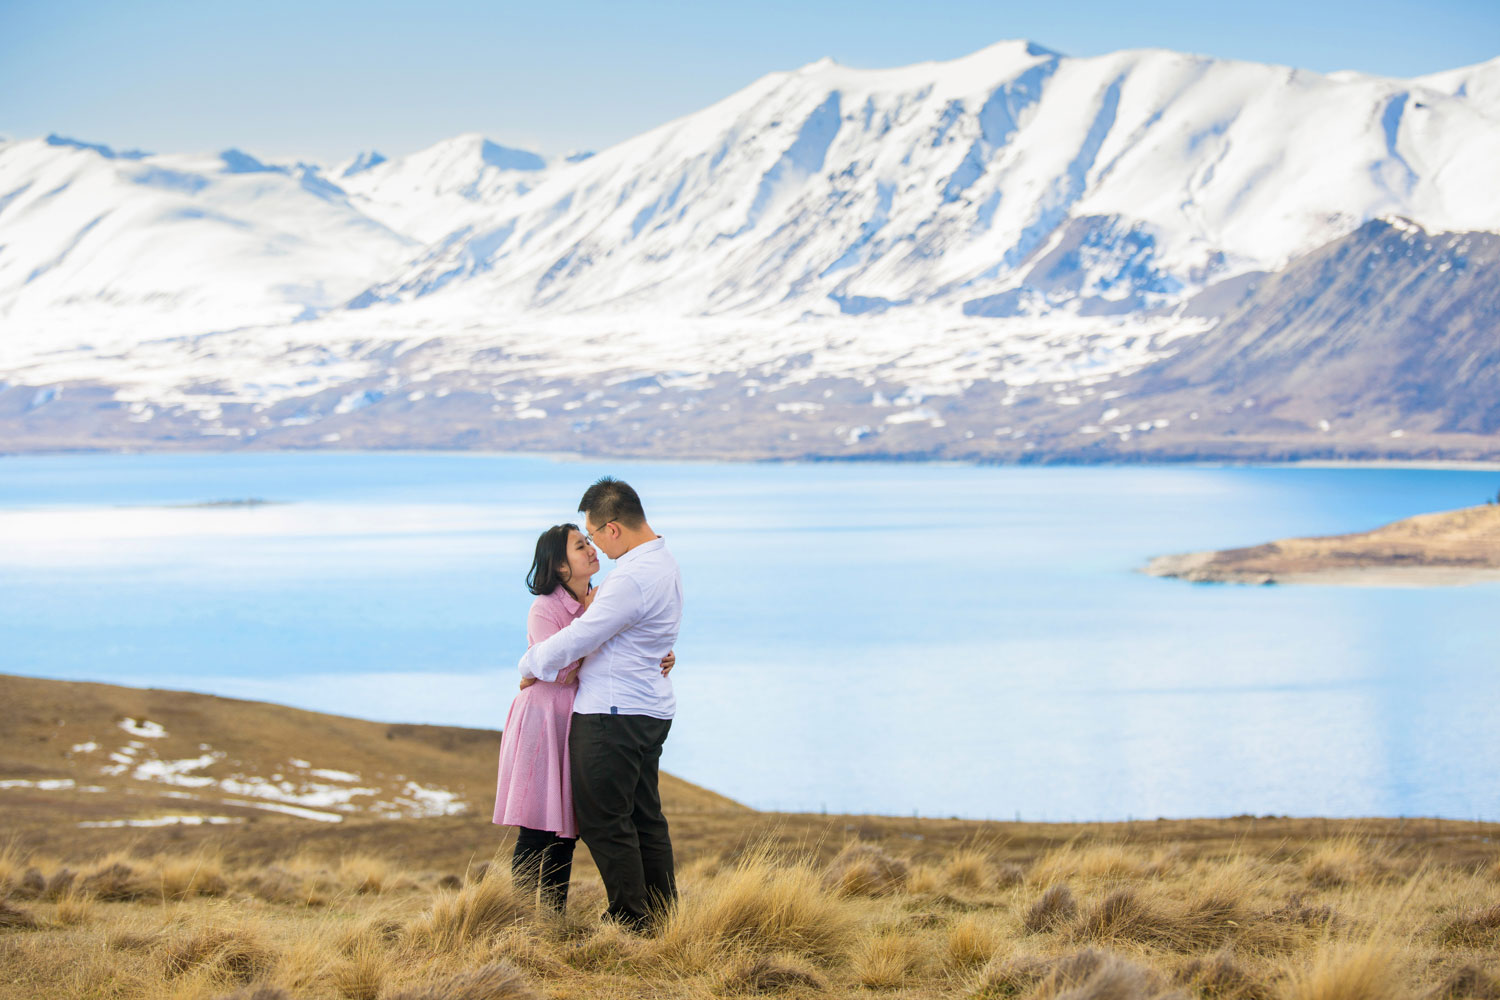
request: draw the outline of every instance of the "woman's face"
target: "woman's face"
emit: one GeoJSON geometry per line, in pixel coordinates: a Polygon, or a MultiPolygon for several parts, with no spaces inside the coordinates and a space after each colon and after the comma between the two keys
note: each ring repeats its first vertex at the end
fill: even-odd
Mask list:
{"type": "Polygon", "coordinates": [[[567,546],[567,563],[562,576],[568,582],[589,580],[599,568],[599,560],[595,549],[585,538],[580,531],[569,531],[567,546]]]}

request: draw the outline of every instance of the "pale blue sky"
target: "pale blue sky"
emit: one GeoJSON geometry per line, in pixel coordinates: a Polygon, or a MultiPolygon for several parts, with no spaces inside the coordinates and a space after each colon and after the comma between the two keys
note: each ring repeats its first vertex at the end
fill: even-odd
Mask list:
{"type": "Polygon", "coordinates": [[[772,0],[736,5],[670,0],[580,0],[544,5],[457,0],[334,2],[271,0],[235,4],[218,0],[0,0],[0,134],[26,138],[54,131],[92,141],[164,151],[214,151],[236,145],[263,156],[333,161],[368,147],[395,156],[467,130],[549,154],[601,148],[724,97],[763,75],[829,56],[850,66],[881,67],[961,56],[1003,38],[1027,38],[1070,55],[1094,55],[1122,48],[1157,47],[1330,71],[1345,68],[1392,76],[1411,76],[1481,62],[1500,55],[1500,3],[1495,0],[1158,0],[1145,4],[1086,0],[1013,3],[1006,0],[772,0]]]}

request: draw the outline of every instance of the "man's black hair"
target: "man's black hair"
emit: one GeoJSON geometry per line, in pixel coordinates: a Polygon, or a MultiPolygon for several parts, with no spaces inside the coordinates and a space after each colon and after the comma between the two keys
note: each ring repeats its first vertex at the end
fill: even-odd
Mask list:
{"type": "Polygon", "coordinates": [[[645,524],[645,515],[639,496],[633,488],[623,481],[606,475],[591,485],[582,496],[578,508],[596,528],[612,521],[632,529],[638,528],[645,524]]]}
{"type": "Polygon", "coordinates": [[[537,540],[533,564],[526,577],[527,589],[536,596],[548,595],[568,580],[568,553],[567,549],[570,533],[580,531],[577,525],[568,523],[553,526],[542,533],[537,540]]]}

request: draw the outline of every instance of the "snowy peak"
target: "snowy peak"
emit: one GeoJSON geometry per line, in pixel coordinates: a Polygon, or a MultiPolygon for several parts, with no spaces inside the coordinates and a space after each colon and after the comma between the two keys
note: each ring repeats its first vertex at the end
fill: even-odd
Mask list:
{"type": "MultiPolygon", "coordinates": [[[[1004,41],[954,61],[864,70],[826,60],[766,76],[714,104],[588,157],[547,158],[467,133],[399,158],[364,153],[331,171],[265,161],[238,149],[215,156],[135,155],[55,137],[0,145],[0,387],[0,428],[52,426],[61,441],[97,391],[139,408],[117,416],[119,441],[145,433],[136,422],[163,421],[161,435],[232,435],[313,446],[343,439],[376,413],[403,427],[411,407],[438,407],[489,445],[570,448],[590,428],[619,428],[620,439],[695,424],[707,439],[765,425],[753,410],[777,387],[800,392],[774,401],[775,421],[810,420],[841,449],[926,447],[961,428],[958,409],[915,405],[926,395],[964,397],[976,441],[1004,434],[1006,456],[1036,446],[1018,417],[995,417],[1030,394],[1067,434],[1100,433],[1103,408],[1082,423],[1067,411],[1215,329],[1245,289],[1279,273],[1322,274],[1307,259],[1380,218],[1430,234],[1500,232],[1500,127],[1493,109],[1500,61],[1414,80],[1330,74],[1147,49],[1072,59],[1026,41],[1004,41]],[[680,410],[611,395],[615,381],[682,395],[680,410]],[[540,393],[562,395],[568,423],[541,421],[540,393]],[[702,423],[709,399],[726,424],[702,423]]],[[[1345,276],[1335,296],[1299,279],[1255,308],[1306,325],[1300,302],[1328,304],[1339,337],[1355,328],[1336,308],[1382,296],[1429,258],[1425,249],[1345,276]]],[[[1489,277],[1451,267],[1431,277],[1431,303],[1460,278],[1473,297],[1489,277]]],[[[1201,409],[1143,415],[1116,434],[1137,437],[1201,409]]],[[[1369,262],[1395,244],[1365,233],[1350,243],[1369,262]]],[[[780,454],[822,453],[788,423],[780,454]]]]}
{"type": "Polygon", "coordinates": [[[1464,101],[1481,113],[1500,121],[1500,56],[1489,61],[1471,66],[1417,78],[1413,80],[1413,84],[1436,90],[1443,94],[1464,101]]]}
{"type": "Polygon", "coordinates": [[[86,142],[58,135],[54,133],[48,135],[45,140],[46,144],[53,147],[68,148],[91,151],[107,159],[139,160],[151,155],[143,151],[137,150],[116,151],[105,145],[86,142]]]}
{"type": "Polygon", "coordinates": [[[118,153],[87,143],[50,137],[0,147],[0,309],[7,335],[0,350],[56,348],[77,343],[128,345],[145,338],[198,333],[256,323],[287,322],[342,302],[368,280],[369,271],[394,266],[410,252],[410,242],[353,209],[341,191],[307,165],[272,166],[236,149],[215,157],[118,153]]]}
{"type": "Polygon", "coordinates": [[[441,294],[516,311],[664,310],[679,316],[746,313],[794,321],[819,316],[919,308],[997,319],[1053,314],[1118,315],[1172,306],[1213,281],[1248,271],[1273,269],[1379,215],[1401,214],[1441,230],[1500,228],[1500,194],[1487,179],[1500,152],[1500,134],[1461,97],[1423,96],[1409,81],[1339,77],[1149,49],[1074,60],[1021,40],[999,43],[963,59],[888,70],[855,70],[824,59],[791,73],[771,74],[725,100],[547,177],[471,233],[436,244],[408,270],[361,301],[399,302],[441,294]]]}
{"type": "Polygon", "coordinates": [[[548,170],[548,162],[536,153],[500,145],[475,132],[443,141],[404,157],[356,160],[340,173],[341,183],[361,209],[384,224],[426,243],[490,218],[497,209],[530,190],[548,170]]]}

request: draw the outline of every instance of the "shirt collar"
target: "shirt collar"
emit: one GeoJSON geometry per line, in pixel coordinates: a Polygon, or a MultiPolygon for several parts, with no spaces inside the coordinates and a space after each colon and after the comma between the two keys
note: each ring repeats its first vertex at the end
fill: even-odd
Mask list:
{"type": "Polygon", "coordinates": [[[658,549],[664,545],[664,537],[659,535],[656,538],[635,547],[630,550],[615,561],[617,566],[622,565],[633,559],[637,554],[658,549]]]}
{"type": "Polygon", "coordinates": [[[566,612],[570,614],[575,614],[581,606],[580,602],[574,598],[571,592],[566,585],[559,583],[553,593],[566,612]]]}

